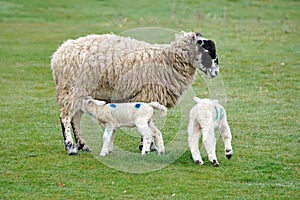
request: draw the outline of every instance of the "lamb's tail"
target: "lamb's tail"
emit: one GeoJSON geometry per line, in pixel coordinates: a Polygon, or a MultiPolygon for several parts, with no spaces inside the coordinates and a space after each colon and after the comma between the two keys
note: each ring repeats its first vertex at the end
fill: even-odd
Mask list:
{"type": "Polygon", "coordinates": [[[166,107],[162,105],[157,102],[152,102],[148,104],[150,105],[155,109],[161,110],[162,112],[161,114],[164,118],[167,114],[167,108],[166,107]]]}
{"type": "Polygon", "coordinates": [[[197,97],[193,97],[193,99],[196,103],[200,103],[201,101],[201,99],[197,97]]]}

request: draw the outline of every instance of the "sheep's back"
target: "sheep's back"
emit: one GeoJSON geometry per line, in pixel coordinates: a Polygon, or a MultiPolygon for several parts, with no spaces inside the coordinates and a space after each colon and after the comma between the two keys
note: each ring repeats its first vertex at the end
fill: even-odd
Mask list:
{"type": "Polygon", "coordinates": [[[61,105],[76,100],[76,98],[90,95],[98,86],[101,79],[105,78],[107,83],[111,81],[108,79],[114,79],[113,74],[116,74],[118,70],[111,67],[122,54],[129,49],[136,48],[140,48],[143,46],[148,45],[147,43],[128,38],[118,36],[109,34],[103,35],[90,35],[73,40],[68,40],[62,44],[52,56],[51,62],[51,66],[53,73],[53,77],[57,86],[57,100],[61,105]]]}

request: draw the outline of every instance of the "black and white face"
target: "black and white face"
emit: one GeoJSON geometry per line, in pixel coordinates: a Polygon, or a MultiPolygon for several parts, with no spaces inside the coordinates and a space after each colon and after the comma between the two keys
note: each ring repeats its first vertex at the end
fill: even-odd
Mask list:
{"type": "Polygon", "coordinates": [[[195,59],[199,62],[195,65],[200,67],[197,67],[206,74],[208,78],[213,78],[217,76],[219,72],[218,59],[216,52],[215,43],[211,40],[209,40],[203,37],[200,33],[196,32],[195,35],[196,46],[197,46],[199,54],[199,58],[195,59]]]}

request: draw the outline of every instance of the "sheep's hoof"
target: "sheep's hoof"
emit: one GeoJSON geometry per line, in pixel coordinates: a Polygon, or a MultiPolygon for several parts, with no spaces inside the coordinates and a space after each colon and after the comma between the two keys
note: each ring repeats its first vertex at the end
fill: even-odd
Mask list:
{"type": "Polygon", "coordinates": [[[77,148],[75,148],[73,143],[69,141],[69,143],[68,141],[65,145],[65,150],[69,151],[68,152],[68,156],[69,154],[70,156],[73,155],[77,155],[78,151],[77,148]]]}
{"type": "Polygon", "coordinates": [[[87,152],[91,152],[92,150],[88,145],[84,144],[85,145],[78,145],[78,150],[81,150],[87,152]]]}
{"type": "Polygon", "coordinates": [[[231,159],[232,155],[233,154],[229,154],[225,156],[229,159],[231,159]]]}
{"type": "Polygon", "coordinates": [[[68,155],[72,156],[73,155],[77,155],[78,152],[76,148],[72,148],[68,150],[68,155]]]}
{"type": "Polygon", "coordinates": [[[215,167],[219,167],[219,163],[215,160],[212,160],[214,161],[210,163],[215,167]]]}

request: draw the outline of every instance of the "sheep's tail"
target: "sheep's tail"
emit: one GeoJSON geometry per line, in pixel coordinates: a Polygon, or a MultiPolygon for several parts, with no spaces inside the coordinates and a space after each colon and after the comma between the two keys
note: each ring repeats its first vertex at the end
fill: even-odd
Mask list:
{"type": "Polygon", "coordinates": [[[162,105],[157,102],[152,102],[148,104],[150,105],[155,109],[163,111],[161,112],[161,116],[165,117],[167,114],[167,108],[166,107],[162,105]]]}

